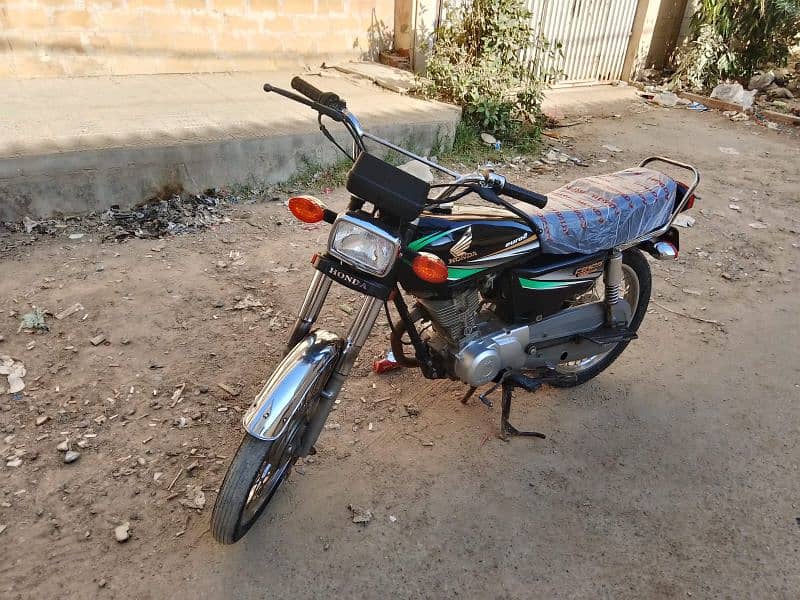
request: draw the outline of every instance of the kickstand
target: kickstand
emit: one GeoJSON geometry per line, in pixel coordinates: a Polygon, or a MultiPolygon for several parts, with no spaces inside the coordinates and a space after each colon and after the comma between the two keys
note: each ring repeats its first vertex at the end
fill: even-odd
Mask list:
{"type": "Polygon", "coordinates": [[[534,437],[542,439],[546,439],[546,435],[542,433],[533,431],[521,431],[509,423],[513,391],[515,387],[520,387],[529,391],[536,391],[541,385],[538,381],[521,375],[516,376],[512,375],[504,379],[502,385],[502,403],[501,426],[500,436],[502,440],[507,440],[509,436],[534,437]]]}

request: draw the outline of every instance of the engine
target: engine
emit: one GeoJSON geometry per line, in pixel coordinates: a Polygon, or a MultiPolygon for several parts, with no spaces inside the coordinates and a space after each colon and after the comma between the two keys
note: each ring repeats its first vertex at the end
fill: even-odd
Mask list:
{"type": "MultiPolygon", "coordinates": [[[[552,368],[561,361],[579,359],[606,351],[612,347],[603,341],[583,334],[596,331],[604,325],[606,315],[604,302],[596,302],[566,309],[537,322],[511,325],[501,320],[490,310],[480,310],[481,298],[478,289],[463,291],[449,300],[416,299],[431,321],[433,331],[426,332],[423,337],[432,351],[444,359],[451,376],[471,386],[479,386],[493,381],[500,372],[507,369],[534,369],[543,367],[552,368]],[[571,335],[574,339],[563,339],[571,335]]],[[[630,308],[625,301],[620,301],[618,309],[621,318],[630,320],[630,308]]]]}
{"type": "Polygon", "coordinates": [[[431,320],[435,333],[442,337],[448,346],[457,349],[477,334],[478,316],[478,310],[480,306],[480,296],[477,289],[469,289],[448,300],[417,299],[418,304],[424,308],[431,320]]]}

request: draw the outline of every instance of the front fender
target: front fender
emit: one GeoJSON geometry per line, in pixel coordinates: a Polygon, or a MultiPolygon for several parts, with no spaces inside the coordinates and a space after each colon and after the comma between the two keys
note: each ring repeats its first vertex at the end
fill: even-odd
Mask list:
{"type": "Polygon", "coordinates": [[[290,350],[272,374],[243,417],[244,428],[250,435],[263,440],[274,440],[283,433],[291,419],[298,411],[306,407],[306,403],[322,390],[334,369],[343,347],[343,341],[338,335],[322,330],[318,330],[309,334],[290,350]]]}

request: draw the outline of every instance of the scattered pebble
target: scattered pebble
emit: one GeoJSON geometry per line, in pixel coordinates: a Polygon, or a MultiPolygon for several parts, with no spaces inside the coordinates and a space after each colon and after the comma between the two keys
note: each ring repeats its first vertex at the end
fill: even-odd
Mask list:
{"type": "Polygon", "coordinates": [[[67,450],[65,454],[63,459],[64,463],[68,464],[72,463],[76,461],[80,458],[81,454],[79,452],[71,450],[67,450]]]}
{"type": "Polygon", "coordinates": [[[42,416],[37,417],[35,422],[36,426],[40,426],[46,423],[50,418],[50,417],[46,415],[42,415],[42,416]]]}
{"type": "Polygon", "coordinates": [[[373,515],[371,511],[363,507],[351,504],[348,507],[348,508],[352,514],[352,522],[359,524],[365,524],[369,523],[373,519],[373,515]]]}
{"type": "Polygon", "coordinates": [[[61,442],[56,446],[56,450],[60,452],[67,452],[69,449],[69,440],[65,440],[61,442]]]}
{"type": "Polygon", "coordinates": [[[127,541],[130,537],[129,531],[130,527],[130,522],[126,522],[114,528],[114,537],[118,543],[123,543],[127,541]]]}

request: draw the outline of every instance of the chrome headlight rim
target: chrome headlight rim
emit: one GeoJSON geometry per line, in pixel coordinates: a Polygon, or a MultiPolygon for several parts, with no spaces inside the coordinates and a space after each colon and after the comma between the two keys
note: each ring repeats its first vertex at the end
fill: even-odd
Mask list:
{"type": "Polygon", "coordinates": [[[353,268],[368,274],[384,278],[393,268],[400,253],[401,245],[400,239],[375,224],[350,214],[340,214],[332,225],[328,240],[328,254],[353,268]],[[392,246],[390,257],[387,263],[382,269],[366,264],[354,259],[346,253],[341,251],[335,247],[335,237],[338,229],[343,223],[365,230],[368,234],[376,236],[392,246]]]}

